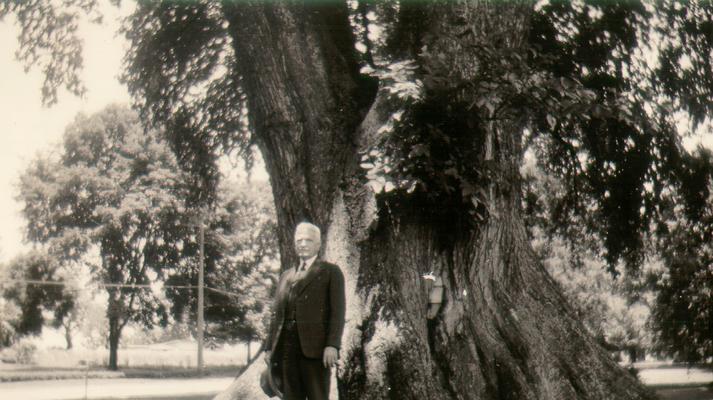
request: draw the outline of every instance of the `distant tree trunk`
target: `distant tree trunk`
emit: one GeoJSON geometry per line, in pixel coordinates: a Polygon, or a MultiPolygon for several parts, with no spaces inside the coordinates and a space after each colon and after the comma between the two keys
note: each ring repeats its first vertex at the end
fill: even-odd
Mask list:
{"type": "Polygon", "coordinates": [[[110,351],[108,368],[111,370],[118,370],[118,348],[120,336],[119,323],[118,318],[113,316],[109,316],[109,351],[110,351]]]}
{"type": "Polygon", "coordinates": [[[118,370],[118,349],[120,341],[121,333],[126,322],[123,317],[123,304],[120,298],[119,289],[115,288],[109,288],[108,291],[109,296],[107,314],[108,314],[109,330],[109,363],[108,368],[111,370],[118,370]]]}
{"type": "Polygon", "coordinates": [[[639,358],[638,356],[639,352],[639,349],[635,346],[629,346],[627,350],[628,350],[629,359],[630,363],[634,363],[638,362],[639,358]]]}
{"type": "MultiPolygon", "coordinates": [[[[441,126],[447,136],[472,138],[475,165],[493,164],[499,175],[488,189],[489,217],[477,224],[457,209],[443,213],[440,204],[429,202],[428,194],[376,196],[365,186],[365,172],[359,168],[360,150],[368,148],[389,116],[385,90],[377,91],[372,81],[360,75],[345,4],[287,5],[278,2],[253,5],[235,3],[225,4],[254,129],[271,179],[278,212],[280,246],[284,266],[295,260],[291,237],[295,223],[307,218],[326,229],[325,258],[341,265],[347,279],[348,311],[338,388],[340,399],[516,399],[567,400],[576,399],[621,400],[654,398],[591,339],[532,251],[520,212],[519,164],[522,151],[523,109],[504,110],[506,118],[486,122],[464,107],[470,98],[424,99],[430,125],[441,126]],[[444,281],[444,298],[440,311],[432,321],[426,318],[429,296],[423,274],[432,271],[444,281]]],[[[401,11],[410,15],[396,33],[403,39],[393,52],[416,61],[421,67],[440,62],[465,79],[480,66],[459,40],[467,35],[516,50],[525,43],[530,4],[476,2],[472,4],[448,2],[438,6],[402,3],[401,11]]],[[[215,399],[257,399],[265,397],[252,391],[256,374],[251,371],[215,399]]]]}
{"type": "Polygon", "coordinates": [[[72,336],[72,325],[71,320],[70,320],[63,324],[64,330],[64,334],[66,342],[66,349],[70,351],[73,347],[72,336]]]}

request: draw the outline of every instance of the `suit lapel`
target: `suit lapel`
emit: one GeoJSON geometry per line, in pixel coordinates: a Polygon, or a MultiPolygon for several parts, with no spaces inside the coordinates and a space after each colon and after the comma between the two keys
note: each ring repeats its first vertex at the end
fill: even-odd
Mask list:
{"type": "Polygon", "coordinates": [[[284,278],[280,284],[278,291],[278,302],[280,310],[284,309],[288,296],[292,280],[294,279],[294,273],[295,275],[294,269],[291,269],[287,271],[286,270],[284,278]]]}
{"type": "Polygon", "coordinates": [[[299,295],[311,282],[318,275],[322,265],[321,261],[317,258],[312,264],[305,275],[300,281],[296,283],[296,294],[299,295]]]}
{"type": "Polygon", "coordinates": [[[284,272],[278,284],[276,295],[274,323],[276,327],[273,331],[271,327],[272,335],[273,335],[271,340],[273,352],[276,348],[284,319],[287,300],[289,294],[290,284],[294,275],[294,270],[289,270],[284,272]]]}

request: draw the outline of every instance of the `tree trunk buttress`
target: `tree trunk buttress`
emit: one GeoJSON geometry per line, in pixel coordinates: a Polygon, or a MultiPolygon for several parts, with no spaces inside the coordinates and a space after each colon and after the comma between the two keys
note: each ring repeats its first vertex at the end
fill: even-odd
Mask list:
{"type": "MultiPolygon", "coordinates": [[[[326,30],[322,15],[300,5],[226,5],[243,83],[249,101],[250,117],[271,178],[278,214],[281,250],[286,264],[294,258],[291,236],[295,222],[307,217],[326,228],[325,257],[343,267],[347,285],[347,326],[342,344],[338,386],[340,399],[516,399],[560,400],[581,399],[646,399],[654,397],[591,339],[533,253],[521,218],[517,173],[521,154],[522,110],[501,110],[501,118],[476,112],[463,116],[472,131],[446,133],[473,135],[478,158],[473,165],[494,164],[498,174],[492,178],[488,198],[489,215],[481,224],[470,225],[456,212],[452,218],[431,211],[439,206],[416,196],[401,198],[398,205],[387,196],[376,197],[365,186],[364,172],[358,168],[360,148],[373,130],[363,124],[378,127],[379,120],[369,113],[359,128],[355,124],[364,117],[361,98],[373,98],[372,112],[382,103],[354,73],[356,67],[342,41],[345,28],[326,30]],[[443,302],[434,320],[426,318],[429,297],[427,281],[422,275],[431,272],[444,282],[443,302]]],[[[436,57],[446,57],[443,63],[454,67],[454,81],[471,79],[481,66],[456,39],[471,38],[513,48],[525,45],[529,5],[482,2],[452,2],[411,14],[429,19],[426,24],[412,23],[412,27],[430,27],[420,34],[405,32],[402,37],[419,38],[419,46],[402,46],[402,51],[428,46],[428,54],[414,55],[420,66],[433,66],[436,57]]],[[[255,382],[262,366],[258,362],[215,399],[264,399],[255,382]]],[[[469,101],[467,92],[453,97],[454,104],[469,101]]],[[[345,17],[344,9],[323,11],[345,17]]]]}

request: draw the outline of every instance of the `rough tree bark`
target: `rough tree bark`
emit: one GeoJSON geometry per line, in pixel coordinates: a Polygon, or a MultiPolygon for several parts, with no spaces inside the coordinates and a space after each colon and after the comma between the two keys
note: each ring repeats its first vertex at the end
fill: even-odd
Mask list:
{"type": "MultiPolygon", "coordinates": [[[[489,161],[499,173],[488,189],[489,217],[477,225],[429,211],[434,205],[417,196],[400,198],[397,205],[378,198],[366,186],[359,153],[373,143],[389,113],[383,89],[378,91],[371,80],[359,75],[346,5],[260,4],[232,3],[225,5],[256,138],[270,173],[278,214],[281,250],[285,267],[294,261],[291,236],[294,223],[307,218],[326,228],[325,258],[338,263],[346,273],[349,309],[338,385],[339,399],[645,399],[654,397],[614,362],[587,333],[531,250],[520,210],[519,167],[523,109],[499,110],[501,117],[485,123],[481,113],[464,114],[455,134],[471,137],[481,163],[489,161]],[[432,271],[444,281],[444,301],[435,319],[426,319],[428,295],[424,273],[432,271]]],[[[437,61],[449,66],[464,79],[479,69],[478,62],[463,47],[463,35],[513,49],[524,48],[530,4],[448,2],[439,6],[423,4],[400,9],[405,16],[395,32],[401,42],[392,49],[400,57],[414,59],[421,68],[437,61]]],[[[216,399],[264,399],[255,382],[262,363],[257,363],[216,399]]],[[[454,108],[468,99],[452,98],[454,108]]],[[[444,109],[450,105],[436,104],[434,109],[444,109]]]]}

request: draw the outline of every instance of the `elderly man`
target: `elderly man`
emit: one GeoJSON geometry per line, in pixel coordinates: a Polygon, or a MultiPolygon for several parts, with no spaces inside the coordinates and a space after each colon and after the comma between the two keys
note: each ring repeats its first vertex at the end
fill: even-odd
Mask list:
{"type": "Polygon", "coordinates": [[[294,240],[295,248],[300,260],[299,264],[285,270],[280,277],[275,298],[270,329],[265,345],[266,353],[265,358],[271,372],[275,388],[282,392],[283,398],[287,400],[324,400],[328,399],[330,380],[330,370],[338,361],[341,338],[344,326],[345,306],[344,277],[338,266],[319,259],[318,254],[321,247],[321,233],[318,227],[309,223],[301,223],[295,229],[294,240]]]}

